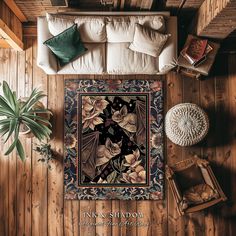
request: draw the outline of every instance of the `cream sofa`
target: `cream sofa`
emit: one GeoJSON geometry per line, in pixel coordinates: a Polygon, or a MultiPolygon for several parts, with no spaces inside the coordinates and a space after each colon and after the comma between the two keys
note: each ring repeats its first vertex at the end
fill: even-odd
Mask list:
{"type": "Polygon", "coordinates": [[[72,15],[54,15],[48,14],[47,17],[38,17],[38,51],[37,64],[48,74],[165,74],[174,67],[177,55],[177,18],[172,16],[167,12],[147,12],[133,13],[97,12],[91,13],[86,12],[72,15]],[[55,57],[52,53],[43,43],[43,42],[74,24],[78,23],[81,38],[88,50],[85,54],[65,66],[60,68],[55,57]],[[170,35],[170,36],[161,53],[157,58],[145,54],[132,51],[128,48],[133,39],[134,31],[136,23],[150,27],[159,31],[170,35]]]}

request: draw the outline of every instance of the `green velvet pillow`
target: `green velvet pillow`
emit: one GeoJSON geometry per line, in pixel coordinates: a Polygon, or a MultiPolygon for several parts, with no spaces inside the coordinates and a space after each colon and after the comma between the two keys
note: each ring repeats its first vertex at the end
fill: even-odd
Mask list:
{"type": "Polygon", "coordinates": [[[77,57],[83,54],[88,49],[86,49],[81,41],[79,33],[77,29],[77,24],[74,24],[74,25],[67,29],[61,33],[45,41],[44,44],[47,45],[57,58],[61,67],[67,64],[77,57]]]}

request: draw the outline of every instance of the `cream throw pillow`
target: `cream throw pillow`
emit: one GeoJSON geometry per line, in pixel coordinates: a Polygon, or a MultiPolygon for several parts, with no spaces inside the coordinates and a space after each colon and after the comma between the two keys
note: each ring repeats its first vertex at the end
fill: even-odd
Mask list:
{"type": "Polygon", "coordinates": [[[135,29],[136,24],[139,24],[150,28],[154,30],[158,30],[159,32],[164,33],[166,28],[165,24],[165,20],[163,16],[152,15],[150,16],[111,16],[107,17],[106,29],[107,35],[107,42],[115,43],[130,42],[130,44],[133,40],[135,29]]]}
{"type": "Polygon", "coordinates": [[[46,13],[46,16],[48,24],[49,32],[54,36],[58,35],[67,29],[73,26],[74,25],[74,21],[73,19],[63,15],[63,16],[56,15],[52,14],[46,13]]]}
{"type": "Polygon", "coordinates": [[[90,43],[105,42],[107,37],[106,34],[105,21],[105,17],[101,16],[77,16],[63,15],[51,14],[47,13],[46,15],[48,23],[48,27],[50,32],[53,36],[55,36],[61,33],[72,26],[76,23],[77,24],[80,35],[82,42],[90,43]]]}
{"type": "Polygon", "coordinates": [[[150,55],[150,56],[157,57],[161,52],[167,40],[170,35],[168,34],[162,34],[156,31],[138,24],[136,24],[133,42],[130,44],[129,49],[133,50],[134,51],[150,55]]]}
{"type": "Polygon", "coordinates": [[[82,41],[88,43],[97,43],[106,42],[107,36],[106,34],[105,19],[103,16],[79,16],[75,19],[75,23],[77,24],[81,37],[82,41]]]}

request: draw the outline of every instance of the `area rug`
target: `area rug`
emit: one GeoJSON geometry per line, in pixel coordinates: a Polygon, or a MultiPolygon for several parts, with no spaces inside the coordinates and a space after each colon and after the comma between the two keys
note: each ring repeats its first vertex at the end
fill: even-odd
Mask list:
{"type": "Polygon", "coordinates": [[[74,199],[93,200],[104,199],[139,200],[158,200],[163,198],[163,95],[162,82],[158,80],[88,80],[65,80],[65,97],[64,150],[64,177],[65,199],[74,199]]]}

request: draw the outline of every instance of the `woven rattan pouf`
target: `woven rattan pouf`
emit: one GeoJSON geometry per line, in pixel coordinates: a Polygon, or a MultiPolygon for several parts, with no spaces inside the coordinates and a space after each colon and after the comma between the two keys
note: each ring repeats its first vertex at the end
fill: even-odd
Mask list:
{"type": "Polygon", "coordinates": [[[181,103],[171,108],[167,113],[165,119],[165,131],[168,138],[174,143],[181,146],[190,146],[195,144],[201,141],[205,137],[208,132],[209,126],[209,120],[207,115],[200,107],[195,104],[189,103],[181,103]]]}

